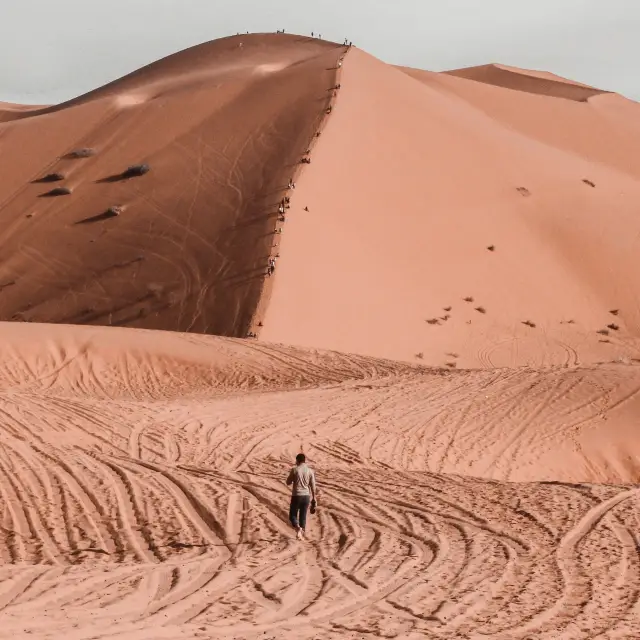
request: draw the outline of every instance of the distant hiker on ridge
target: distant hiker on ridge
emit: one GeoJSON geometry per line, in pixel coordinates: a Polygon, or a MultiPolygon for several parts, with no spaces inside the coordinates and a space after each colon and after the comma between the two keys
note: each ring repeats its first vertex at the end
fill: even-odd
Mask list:
{"type": "Polygon", "coordinates": [[[286,485],[293,485],[290,505],[289,518],[291,524],[297,532],[297,539],[303,540],[305,535],[307,511],[310,505],[312,513],[315,512],[315,508],[317,503],[317,494],[315,478],[315,473],[306,463],[306,458],[304,453],[299,453],[296,457],[296,466],[291,469],[286,481],[286,485]]]}

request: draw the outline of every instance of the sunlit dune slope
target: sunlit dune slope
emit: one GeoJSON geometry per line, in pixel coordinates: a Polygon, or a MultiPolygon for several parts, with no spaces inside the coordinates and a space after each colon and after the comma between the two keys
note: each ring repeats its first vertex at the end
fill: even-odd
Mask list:
{"type": "MultiPolygon", "coordinates": [[[[449,366],[504,366],[588,363],[638,357],[639,316],[637,301],[640,279],[638,260],[640,174],[636,160],[639,139],[640,107],[616,95],[598,95],[584,102],[517,90],[519,79],[510,89],[450,75],[411,72],[389,66],[355,48],[346,55],[340,78],[341,89],[313,156],[313,164],[300,178],[283,238],[282,254],[261,338],[449,366]]],[[[571,91],[591,90],[567,82],[571,91]]],[[[533,78],[544,83],[561,81],[533,78]]]]}
{"type": "Polygon", "coordinates": [[[17,118],[0,125],[0,154],[3,178],[0,187],[1,256],[0,279],[0,318],[15,320],[120,325],[245,336],[255,313],[275,235],[278,203],[323,117],[341,48],[331,43],[281,34],[227,38],[179,53],[78,99],[50,108],[10,111],[17,118]],[[122,174],[130,165],[148,164],[150,172],[127,180],[122,174]],[[45,197],[53,188],[68,188],[71,194],[45,197]],[[69,157],[70,152],[91,148],[90,157],[69,157]],[[47,176],[55,182],[37,182],[47,176]]]}

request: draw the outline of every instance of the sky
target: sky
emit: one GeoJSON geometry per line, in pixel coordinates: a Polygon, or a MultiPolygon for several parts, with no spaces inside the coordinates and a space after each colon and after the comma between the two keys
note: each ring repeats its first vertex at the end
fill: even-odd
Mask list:
{"type": "Polygon", "coordinates": [[[639,100],[640,96],[640,0],[426,0],[5,0],[0,7],[0,101],[34,104],[54,104],[80,95],[160,58],[193,45],[240,32],[266,32],[281,29],[300,34],[321,33],[324,38],[341,42],[345,38],[386,62],[437,71],[494,62],[547,71],[639,100]]]}

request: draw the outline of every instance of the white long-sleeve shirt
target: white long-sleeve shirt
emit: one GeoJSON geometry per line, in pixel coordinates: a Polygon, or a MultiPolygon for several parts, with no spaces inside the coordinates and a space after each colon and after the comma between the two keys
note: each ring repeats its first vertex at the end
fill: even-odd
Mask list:
{"type": "Polygon", "coordinates": [[[305,462],[292,468],[286,481],[287,485],[293,485],[292,490],[292,496],[311,496],[315,497],[316,491],[315,473],[305,462]]]}

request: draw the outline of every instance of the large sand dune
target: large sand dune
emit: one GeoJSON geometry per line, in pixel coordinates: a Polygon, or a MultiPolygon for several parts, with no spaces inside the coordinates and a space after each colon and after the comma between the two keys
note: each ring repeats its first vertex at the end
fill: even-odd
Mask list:
{"type": "Polygon", "coordinates": [[[546,73],[493,65],[440,73],[389,66],[357,49],[286,34],[231,37],[181,52],[66,104],[50,106],[0,105],[0,320],[0,349],[0,638],[147,640],[151,638],[439,639],[568,640],[640,638],[638,523],[640,360],[637,251],[640,226],[639,106],[621,97],[546,73]],[[286,472],[302,448],[319,475],[320,499],[305,542],[297,542],[287,519],[286,472]],[[151,170],[124,176],[127,167],[143,164],[151,170]],[[45,195],[56,186],[71,190],[67,195],[45,195]],[[274,274],[266,276],[269,259],[278,257],[274,274]]]}
{"type": "Polygon", "coordinates": [[[243,336],[249,331],[262,289],[267,261],[273,247],[278,205],[323,116],[341,47],[311,38],[266,37],[224,39],[177,54],[85,96],[59,106],[30,110],[4,109],[4,118],[14,118],[0,125],[0,148],[3,178],[0,188],[2,263],[0,270],[0,318],[15,320],[121,325],[243,336]],[[121,173],[135,164],[149,164],[148,174],[125,180],[121,173]],[[67,187],[73,193],[54,197],[43,197],[55,187],[67,187]],[[68,154],[90,147],[96,155],[79,159],[68,154]],[[38,182],[57,173],[60,181],[38,182]],[[110,207],[120,207],[118,217],[110,207]]]}
{"type": "Polygon", "coordinates": [[[637,366],[547,370],[439,371],[375,359],[263,345],[248,341],[126,329],[6,324],[1,325],[0,428],[0,637],[98,638],[359,638],[363,637],[450,638],[630,638],[640,633],[640,613],[634,591],[640,579],[636,545],[637,489],[619,484],[593,484],[594,480],[621,483],[637,479],[637,447],[627,430],[640,383],[637,366]],[[320,511],[312,517],[308,543],[295,542],[287,522],[287,490],[283,482],[290,460],[301,447],[308,453],[321,482],[320,511]]]}
{"type": "Polygon", "coordinates": [[[3,176],[0,192],[3,261],[0,270],[0,319],[133,326],[244,337],[250,331],[262,339],[406,360],[421,354],[424,364],[474,367],[591,363],[638,355],[640,271],[637,267],[640,107],[622,97],[546,73],[489,65],[440,74],[389,66],[357,49],[285,33],[226,38],[176,54],[68,103],[50,107],[2,106],[0,130],[3,176]],[[117,179],[128,166],[147,162],[152,170],[141,178],[117,179]],[[66,154],[85,146],[96,150],[92,157],[68,159],[66,154]],[[273,280],[265,277],[269,257],[281,255],[273,280]],[[278,205],[285,196],[291,199],[285,222],[278,220],[278,205]],[[68,196],[40,197],[59,185],[73,190],[68,196]],[[54,183],[33,182],[57,172],[64,178],[54,183]],[[308,150],[312,165],[299,164],[308,150]]]}

